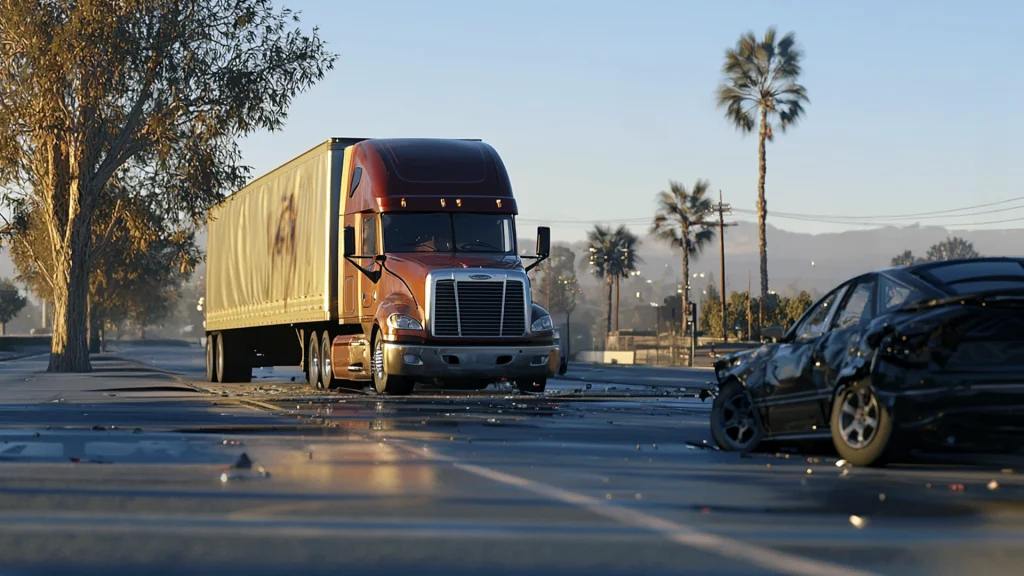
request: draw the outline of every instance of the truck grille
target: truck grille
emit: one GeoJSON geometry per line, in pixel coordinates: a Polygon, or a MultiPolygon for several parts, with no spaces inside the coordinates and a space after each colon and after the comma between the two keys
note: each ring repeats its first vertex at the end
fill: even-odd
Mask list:
{"type": "Polygon", "coordinates": [[[433,334],[437,336],[464,337],[512,337],[526,335],[525,299],[522,280],[508,280],[503,282],[485,281],[459,281],[451,279],[440,279],[435,284],[432,323],[433,334]]]}

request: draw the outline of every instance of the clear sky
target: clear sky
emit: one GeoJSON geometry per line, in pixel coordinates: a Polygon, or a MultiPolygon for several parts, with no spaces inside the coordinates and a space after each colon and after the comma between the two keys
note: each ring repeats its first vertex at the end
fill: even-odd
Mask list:
{"type": "MultiPolygon", "coordinates": [[[[770,224],[790,230],[816,233],[859,227],[770,216],[772,212],[833,215],[896,215],[966,207],[1024,195],[1024,68],[1020,64],[1024,2],[918,0],[838,2],[831,1],[537,0],[278,0],[278,4],[302,11],[303,26],[316,25],[340,60],[327,78],[295,101],[286,128],[280,133],[255,135],[243,142],[244,159],[259,175],[331,136],[481,138],[494,146],[506,162],[519,203],[522,227],[550,222],[555,240],[577,240],[593,222],[626,223],[639,232],[650,222],[655,194],[673,179],[689,184],[704,177],[737,208],[754,209],[757,179],[757,140],[736,132],[714,105],[723,53],[746,30],[761,35],[768,26],[795,33],[806,54],[802,80],[812,100],[803,123],[768,146],[767,188],[770,224]]],[[[1000,213],[922,220],[932,225],[1024,218],[1024,202],[1016,202],[1000,213]]],[[[1024,220],[983,227],[1020,227],[1024,220]]]]}

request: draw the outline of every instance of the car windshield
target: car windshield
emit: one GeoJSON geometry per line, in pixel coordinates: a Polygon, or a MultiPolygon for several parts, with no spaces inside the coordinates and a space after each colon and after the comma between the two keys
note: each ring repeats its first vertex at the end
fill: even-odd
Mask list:
{"type": "Polygon", "coordinates": [[[382,226],[385,253],[433,252],[472,252],[510,254],[515,252],[514,224],[511,214],[473,214],[421,213],[399,214],[382,214],[382,226]]]}

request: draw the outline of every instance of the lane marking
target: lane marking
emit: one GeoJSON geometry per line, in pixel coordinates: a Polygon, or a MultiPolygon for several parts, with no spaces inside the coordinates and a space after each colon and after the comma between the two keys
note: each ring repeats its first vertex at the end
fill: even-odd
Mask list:
{"type": "Polygon", "coordinates": [[[674,522],[636,510],[612,504],[543,483],[474,464],[464,464],[454,458],[440,454],[425,447],[419,451],[402,441],[388,440],[392,444],[408,453],[451,464],[455,468],[482,478],[539,495],[560,502],[577,506],[593,513],[633,527],[646,529],[660,534],[669,541],[731,559],[740,559],[762,568],[797,576],[877,576],[873,573],[778,551],[722,536],[702,532],[692,527],[674,522]]]}

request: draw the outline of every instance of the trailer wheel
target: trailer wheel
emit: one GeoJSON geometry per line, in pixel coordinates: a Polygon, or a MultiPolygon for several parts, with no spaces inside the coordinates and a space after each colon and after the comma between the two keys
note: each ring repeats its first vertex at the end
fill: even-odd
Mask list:
{"type": "Polygon", "coordinates": [[[216,349],[216,361],[217,383],[233,383],[250,382],[252,377],[252,366],[245,341],[242,335],[235,333],[220,333],[217,338],[216,349]]]}
{"type": "Polygon", "coordinates": [[[306,367],[308,376],[308,380],[311,386],[317,389],[322,388],[320,361],[320,344],[318,334],[312,330],[306,348],[306,367]]]}
{"type": "Polygon", "coordinates": [[[415,384],[415,380],[407,377],[401,377],[387,374],[384,358],[384,341],[375,334],[373,340],[373,353],[371,359],[371,368],[373,381],[376,391],[381,394],[400,395],[407,395],[412,392],[415,384]]]}
{"type": "Polygon", "coordinates": [[[334,388],[338,383],[333,374],[333,367],[331,354],[332,350],[332,340],[329,331],[325,330],[322,334],[320,349],[320,356],[321,384],[323,388],[328,389],[334,388]]]}
{"type": "Polygon", "coordinates": [[[217,334],[208,334],[206,340],[206,378],[208,382],[217,382],[217,371],[216,344],[218,339],[219,339],[217,334]]]}

